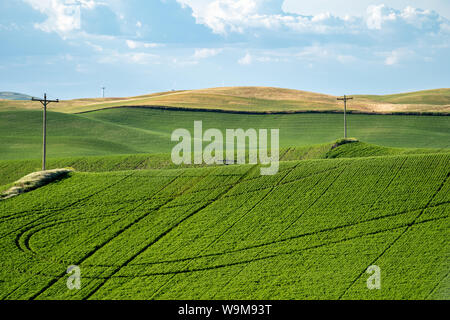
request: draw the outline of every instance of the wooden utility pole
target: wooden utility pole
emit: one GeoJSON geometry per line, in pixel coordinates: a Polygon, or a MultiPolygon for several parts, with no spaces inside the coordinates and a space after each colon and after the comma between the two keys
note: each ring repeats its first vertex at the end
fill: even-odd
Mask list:
{"type": "Polygon", "coordinates": [[[344,137],[346,140],[347,136],[347,114],[347,101],[349,100],[353,100],[353,97],[348,97],[345,95],[344,94],[344,98],[339,98],[336,100],[343,101],[344,101],[344,137]]]}
{"type": "Polygon", "coordinates": [[[33,97],[31,101],[37,101],[41,102],[44,108],[43,111],[43,153],[42,170],[45,171],[46,169],[46,136],[47,118],[46,113],[47,109],[47,105],[52,102],[58,103],[60,99],[54,100],[47,100],[47,96],[45,92],[44,97],[44,99],[38,99],[33,97]]]}

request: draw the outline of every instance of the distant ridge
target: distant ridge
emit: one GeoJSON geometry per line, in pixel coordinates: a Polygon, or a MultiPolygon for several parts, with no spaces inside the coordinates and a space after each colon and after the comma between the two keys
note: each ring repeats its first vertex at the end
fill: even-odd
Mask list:
{"type": "Polygon", "coordinates": [[[32,96],[27,95],[25,94],[13,92],[0,92],[0,99],[7,100],[31,100],[32,96]]]}
{"type": "MultiPolygon", "coordinates": [[[[162,92],[132,97],[114,98],[94,98],[66,100],[52,106],[52,111],[67,113],[81,113],[105,109],[127,107],[135,107],[187,111],[200,111],[255,114],[327,113],[343,113],[343,103],[337,100],[336,96],[299,90],[270,87],[221,87],[216,88],[162,92]]],[[[351,95],[355,98],[347,106],[348,113],[377,114],[423,115],[450,115],[450,88],[438,89],[388,95],[351,95]]],[[[0,110],[31,109],[39,109],[41,105],[28,101],[22,101],[0,100],[0,110]]]]}

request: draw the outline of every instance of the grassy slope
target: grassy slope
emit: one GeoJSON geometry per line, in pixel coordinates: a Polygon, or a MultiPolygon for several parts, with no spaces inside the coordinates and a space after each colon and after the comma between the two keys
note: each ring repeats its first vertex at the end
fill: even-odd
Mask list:
{"type": "MultiPolygon", "coordinates": [[[[47,169],[66,168],[73,168],[78,172],[107,172],[129,170],[166,169],[174,169],[186,167],[201,167],[204,165],[185,165],[179,166],[174,164],[171,160],[170,154],[135,154],[133,155],[99,156],[91,157],[75,157],[55,159],[50,159],[47,164],[47,169]]],[[[357,142],[333,148],[334,143],[328,143],[316,145],[300,147],[290,147],[280,150],[280,161],[288,161],[320,159],[366,157],[383,156],[392,156],[406,154],[450,153],[450,149],[402,148],[392,148],[374,145],[361,142],[357,142]]],[[[11,183],[32,172],[39,171],[41,164],[41,160],[0,160],[0,186],[11,183]]]]}
{"type": "MultiPolygon", "coordinates": [[[[154,153],[170,153],[174,145],[170,139],[171,133],[178,128],[193,129],[194,120],[202,120],[205,128],[218,128],[222,130],[229,128],[280,128],[280,144],[281,148],[304,146],[330,142],[342,137],[342,116],[337,114],[254,115],[230,114],[203,112],[168,111],[132,108],[103,110],[80,115],[74,115],[50,112],[48,116],[48,158],[121,154],[154,153]]],[[[450,147],[450,123],[447,117],[429,116],[404,116],[350,115],[348,120],[349,124],[349,135],[369,143],[393,147],[444,148],[450,147]]],[[[29,159],[40,158],[41,152],[42,116],[39,111],[0,111],[0,135],[2,139],[0,146],[0,160],[29,159]]]]}
{"type": "MultiPolygon", "coordinates": [[[[267,87],[227,87],[223,88],[217,88],[158,93],[136,97],[122,98],[92,99],[81,99],[66,101],[51,106],[53,110],[66,113],[76,113],[121,106],[160,106],[198,109],[253,112],[281,112],[318,111],[342,111],[342,103],[338,102],[334,96],[296,90],[267,87]]],[[[349,111],[356,111],[368,113],[393,113],[397,112],[418,113],[428,112],[435,113],[450,113],[450,89],[439,89],[420,92],[383,96],[358,95],[348,106],[349,111]]],[[[41,108],[38,103],[19,101],[0,101],[0,110],[16,110],[17,108],[34,109],[41,108]]]]}
{"type": "Polygon", "coordinates": [[[450,154],[283,162],[279,174],[269,177],[260,176],[257,166],[241,166],[170,170],[151,170],[110,173],[74,173],[68,178],[16,198],[0,202],[0,243],[3,257],[0,272],[0,297],[4,299],[26,298],[47,299],[112,299],[116,298],[147,299],[339,299],[448,299],[450,184],[450,154]],[[80,265],[82,272],[82,290],[69,291],[66,287],[66,267],[72,264],[80,265]],[[366,287],[366,268],[374,263],[382,269],[382,289],[369,291],[366,287]]]}
{"type": "Polygon", "coordinates": [[[376,101],[397,104],[417,104],[440,105],[448,105],[450,102],[450,89],[442,89],[428,90],[406,93],[387,95],[361,95],[355,96],[358,98],[365,98],[376,101]]]}

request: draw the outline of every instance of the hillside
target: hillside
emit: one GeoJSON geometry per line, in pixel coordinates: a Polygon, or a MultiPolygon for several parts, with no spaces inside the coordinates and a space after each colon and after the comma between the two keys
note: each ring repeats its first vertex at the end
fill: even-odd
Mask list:
{"type": "Polygon", "coordinates": [[[0,100],[30,100],[32,97],[28,95],[14,92],[0,92],[0,100]]]}
{"type": "Polygon", "coordinates": [[[435,90],[427,90],[407,93],[387,95],[359,95],[355,97],[360,98],[366,98],[370,100],[395,104],[416,104],[439,105],[448,105],[450,101],[450,89],[437,89],[435,90]]]}
{"type": "MultiPolygon", "coordinates": [[[[171,160],[170,154],[135,154],[131,155],[118,155],[62,158],[50,159],[47,163],[47,169],[65,168],[69,167],[74,169],[78,172],[109,172],[129,170],[170,169],[175,169],[191,167],[201,167],[206,165],[175,165],[171,160]]],[[[336,146],[336,142],[300,147],[290,147],[280,150],[280,161],[290,161],[320,159],[353,158],[375,157],[418,154],[450,153],[450,149],[412,148],[394,148],[379,146],[362,142],[357,142],[336,146]]],[[[2,190],[1,186],[5,186],[32,172],[40,170],[41,164],[41,160],[0,160],[0,193],[2,190]]],[[[224,166],[220,164],[216,166],[224,166]]]]}
{"type": "MultiPolygon", "coordinates": [[[[67,113],[79,113],[108,108],[131,106],[201,110],[229,112],[264,113],[328,112],[342,112],[343,108],[342,103],[338,102],[334,96],[297,90],[268,87],[225,87],[197,90],[171,91],[126,98],[80,99],[65,101],[52,105],[52,110],[67,113]]],[[[427,113],[450,114],[450,89],[438,89],[418,92],[382,96],[368,95],[358,95],[348,104],[348,112],[386,114],[395,113],[418,114],[427,113]]],[[[0,110],[39,109],[39,104],[27,101],[0,101],[0,110]]]]}
{"type": "Polygon", "coordinates": [[[73,173],[67,178],[20,196],[0,202],[0,218],[2,257],[0,276],[0,298],[5,299],[444,299],[448,298],[450,186],[450,155],[433,154],[367,158],[295,161],[282,163],[280,173],[274,176],[260,176],[257,166],[227,166],[204,168],[165,170],[142,170],[102,173],[73,173]],[[367,290],[365,269],[371,265],[378,265],[382,271],[382,290],[367,290]],[[82,274],[81,290],[66,290],[66,268],[72,264],[80,266],[82,274]]]}
{"type": "MultiPolygon", "coordinates": [[[[48,158],[65,158],[70,157],[165,153],[170,153],[174,145],[170,138],[173,131],[178,128],[186,128],[192,131],[194,121],[201,119],[205,128],[217,128],[223,130],[230,128],[278,128],[280,132],[280,148],[306,146],[327,143],[341,138],[343,134],[343,115],[335,114],[250,115],[246,114],[234,114],[123,108],[97,111],[79,115],[48,112],[48,158]]],[[[348,117],[349,135],[365,142],[390,147],[413,148],[450,148],[450,121],[445,116],[418,116],[364,115],[353,114],[348,117]]],[[[42,115],[41,111],[27,110],[29,111],[0,111],[0,135],[2,139],[0,146],[0,160],[37,159],[41,158],[42,115]]]]}

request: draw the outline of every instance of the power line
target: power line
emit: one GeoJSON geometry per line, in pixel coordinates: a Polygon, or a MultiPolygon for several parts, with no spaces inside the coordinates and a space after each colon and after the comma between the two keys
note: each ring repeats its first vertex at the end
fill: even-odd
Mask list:
{"type": "Polygon", "coordinates": [[[59,99],[53,100],[47,100],[47,95],[45,92],[44,97],[44,99],[33,98],[30,100],[35,101],[37,101],[41,102],[44,108],[43,109],[43,151],[42,170],[45,171],[46,169],[46,136],[47,118],[46,113],[47,109],[47,105],[52,102],[57,103],[59,102],[59,99]]]}
{"type": "Polygon", "coordinates": [[[345,95],[344,94],[344,98],[339,98],[336,100],[343,101],[344,101],[344,137],[346,140],[347,136],[347,116],[346,118],[347,110],[347,101],[349,100],[353,100],[353,97],[348,97],[345,95]]]}

